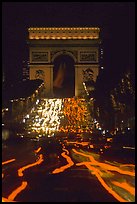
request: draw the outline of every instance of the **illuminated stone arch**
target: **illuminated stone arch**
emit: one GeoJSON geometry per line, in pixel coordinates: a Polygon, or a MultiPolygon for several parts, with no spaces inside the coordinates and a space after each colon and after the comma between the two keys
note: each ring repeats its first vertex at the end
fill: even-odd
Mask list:
{"type": "Polygon", "coordinates": [[[39,28],[37,27],[35,28],[28,28],[28,35],[29,57],[29,68],[30,80],[36,79],[38,77],[35,73],[41,70],[46,74],[42,76],[45,84],[46,90],[46,96],[53,96],[53,71],[54,63],[55,59],[59,56],[65,55],[70,57],[74,60],[75,78],[75,96],[81,96],[84,90],[83,83],[84,82],[83,75],[83,70],[91,69],[93,72],[92,78],[95,83],[99,72],[99,61],[100,51],[99,53],[101,41],[100,36],[100,28],[96,27],[43,27],[39,28]]]}

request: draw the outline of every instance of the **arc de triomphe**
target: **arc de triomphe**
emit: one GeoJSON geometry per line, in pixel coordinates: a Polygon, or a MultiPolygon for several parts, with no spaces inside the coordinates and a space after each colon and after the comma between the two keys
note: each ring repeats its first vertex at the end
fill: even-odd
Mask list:
{"type": "MultiPolygon", "coordinates": [[[[93,79],[95,83],[99,72],[99,55],[100,35],[99,37],[100,32],[100,28],[96,27],[36,27],[32,27],[28,29],[29,36],[28,37],[29,52],[30,76],[30,80],[37,79],[35,78],[40,78],[44,80],[45,89],[48,96],[53,96],[53,75],[54,63],[57,58],[63,56],[69,56],[73,60],[74,64],[74,68],[75,78],[74,86],[75,91],[74,96],[80,96],[84,89],[83,84],[83,72],[86,70],[91,70],[93,74],[93,79]]],[[[67,72],[69,72],[69,68],[67,66],[67,72]]]]}

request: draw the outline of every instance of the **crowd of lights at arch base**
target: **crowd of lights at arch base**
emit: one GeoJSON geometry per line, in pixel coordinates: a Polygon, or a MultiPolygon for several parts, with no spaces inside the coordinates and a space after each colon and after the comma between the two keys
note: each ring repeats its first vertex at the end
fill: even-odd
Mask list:
{"type": "Polygon", "coordinates": [[[37,100],[36,105],[37,105],[37,109],[32,109],[30,113],[26,115],[26,116],[23,120],[24,123],[27,123],[28,129],[28,134],[32,133],[36,133],[40,137],[45,134],[45,135],[54,136],[54,133],[59,132],[70,133],[74,133],[91,132],[92,128],[92,118],[88,110],[85,99],[63,98],[65,99],[44,99],[39,102],[39,100],[37,100]]]}
{"type": "MultiPolygon", "coordinates": [[[[25,192],[27,196],[34,187],[30,182],[27,172],[31,171],[30,177],[35,174],[36,183],[40,187],[42,180],[46,177],[42,176],[42,171],[44,176],[47,170],[51,175],[57,175],[67,171],[69,175],[69,169],[73,169],[77,170],[81,168],[85,169],[89,172],[91,177],[95,177],[95,178],[108,193],[114,197],[116,201],[123,202],[135,202],[135,165],[130,163],[122,163],[114,161],[101,160],[100,155],[96,153],[85,147],[90,147],[88,141],[84,142],[81,140],[71,140],[68,138],[70,133],[76,133],[80,134],[84,133],[88,134],[92,132],[93,124],[93,119],[89,113],[88,108],[84,99],[74,98],[65,98],[63,99],[44,99],[36,101],[36,107],[33,107],[31,111],[24,118],[22,122],[26,124],[26,128],[30,137],[34,134],[38,140],[42,137],[54,137],[57,133],[64,134],[69,135],[64,140],[59,140],[61,147],[61,151],[59,155],[57,155],[57,163],[52,164],[52,168],[48,167],[47,157],[46,152],[44,155],[43,152],[45,147],[41,146],[39,142],[36,148],[32,149],[33,159],[30,161],[21,161],[18,155],[16,153],[14,158],[9,158],[2,162],[3,169],[2,170],[2,179],[6,181],[6,185],[9,187],[8,181],[10,184],[10,190],[6,191],[4,187],[3,193],[2,202],[21,202],[24,194],[25,203],[29,201],[25,199],[25,192]],[[16,183],[16,187],[9,178],[13,176],[12,170],[16,171],[14,178],[16,183]],[[37,175],[41,173],[41,180],[37,181],[37,175]],[[60,162],[61,158],[63,158],[63,163],[60,162]],[[16,168],[13,166],[18,163],[16,168]]],[[[33,193],[32,197],[35,195],[33,193]]],[[[90,189],[90,186],[87,187],[90,189]]],[[[46,186],[46,180],[45,183],[46,186]]]]}

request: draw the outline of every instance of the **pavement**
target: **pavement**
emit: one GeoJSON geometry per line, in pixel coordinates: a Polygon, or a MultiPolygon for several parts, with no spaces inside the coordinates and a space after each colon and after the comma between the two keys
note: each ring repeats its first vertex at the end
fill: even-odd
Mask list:
{"type": "Polygon", "coordinates": [[[59,140],[55,143],[53,139],[42,142],[29,142],[25,144],[22,140],[22,144],[18,145],[8,144],[3,149],[2,159],[3,163],[2,168],[2,172],[3,176],[2,181],[2,193],[3,199],[8,199],[8,201],[27,202],[118,202],[123,200],[128,201],[134,201],[135,197],[134,193],[135,189],[134,174],[134,164],[125,164],[110,162],[100,160],[100,155],[93,152],[87,148],[87,152],[83,147],[81,142],[81,146],[77,147],[75,142],[69,146],[66,140],[61,142],[59,140]],[[121,183],[129,187],[126,189],[116,186],[121,183]],[[113,186],[113,181],[118,182],[113,186]],[[19,170],[22,176],[19,175],[19,170]],[[127,189],[132,189],[131,192],[127,189]],[[127,194],[125,197],[125,191],[127,194]]]}

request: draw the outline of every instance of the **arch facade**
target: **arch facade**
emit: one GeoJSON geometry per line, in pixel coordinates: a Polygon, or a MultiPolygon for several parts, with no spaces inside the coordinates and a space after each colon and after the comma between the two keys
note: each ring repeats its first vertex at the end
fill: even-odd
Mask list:
{"type": "Polygon", "coordinates": [[[89,28],[86,27],[82,28],[54,28],[28,28],[29,35],[28,40],[29,52],[30,76],[30,80],[34,79],[39,78],[43,79],[45,85],[46,95],[53,97],[53,72],[54,62],[57,57],[65,55],[70,57],[74,60],[75,78],[75,96],[81,96],[84,91],[83,81],[85,76],[82,74],[86,72],[85,71],[90,69],[92,73],[92,77],[95,83],[97,77],[99,73],[99,49],[101,41],[99,37],[100,29],[91,27],[89,28]]]}

